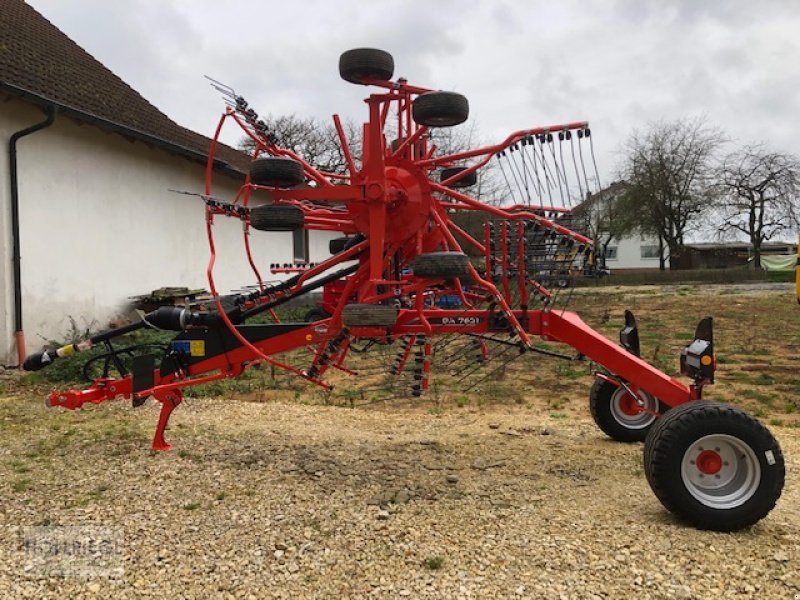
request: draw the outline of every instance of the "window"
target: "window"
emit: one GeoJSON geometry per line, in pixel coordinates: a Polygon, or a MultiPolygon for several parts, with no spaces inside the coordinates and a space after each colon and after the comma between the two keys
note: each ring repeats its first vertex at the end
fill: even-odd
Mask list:
{"type": "Polygon", "coordinates": [[[605,259],[608,260],[616,260],[617,258],[617,246],[608,246],[605,251],[605,259]]]}
{"type": "Polygon", "coordinates": [[[307,229],[300,229],[293,231],[293,259],[295,263],[309,263],[309,242],[307,229]]]}
{"type": "Polygon", "coordinates": [[[641,257],[643,259],[656,259],[660,258],[659,253],[659,247],[656,245],[640,245],[641,257]]]}

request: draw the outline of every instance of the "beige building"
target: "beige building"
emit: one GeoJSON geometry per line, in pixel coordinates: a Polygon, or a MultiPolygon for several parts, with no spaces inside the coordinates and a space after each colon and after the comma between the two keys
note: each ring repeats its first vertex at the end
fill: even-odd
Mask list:
{"type": "MultiPolygon", "coordinates": [[[[18,365],[17,331],[24,331],[26,353],[41,347],[47,340],[62,340],[74,320],[80,327],[105,328],[109,320],[128,311],[129,297],[165,286],[208,287],[205,272],[209,254],[202,199],[168,190],[202,191],[209,139],[182,127],[167,117],[22,0],[4,0],[0,20],[0,190],[0,365],[18,365]]],[[[215,232],[218,255],[216,278],[220,292],[257,282],[244,254],[241,222],[217,218],[215,232]]],[[[292,233],[252,232],[253,255],[267,279],[270,263],[294,260],[292,233]]],[[[249,156],[225,146],[217,153],[215,195],[232,199],[242,182],[249,156]]],[[[328,256],[327,243],[331,235],[312,233],[303,251],[307,260],[316,261],[328,256]]]]}

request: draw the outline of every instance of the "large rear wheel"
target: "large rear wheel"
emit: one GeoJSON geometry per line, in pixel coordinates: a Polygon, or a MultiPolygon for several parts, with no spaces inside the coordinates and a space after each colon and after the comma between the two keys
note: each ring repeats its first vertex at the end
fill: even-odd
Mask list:
{"type": "Polygon", "coordinates": [[[784,458],[778,442],[760,422],[740,409],[725,404],[705,401],[691,401],[668,412],[647,438],[644,449],[644,468],[652,490],[667,509],[697,528],[731,532],[752,525],[767,515],[775,505],[782,492],[785,476],[784,458]]]}

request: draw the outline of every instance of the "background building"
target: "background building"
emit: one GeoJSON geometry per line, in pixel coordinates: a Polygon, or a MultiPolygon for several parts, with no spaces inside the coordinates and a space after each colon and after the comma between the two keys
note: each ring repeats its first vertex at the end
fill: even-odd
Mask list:
{"type": "MultiPolygon", "coordinates": [[[[15,331],[24,329],[26,353],[40,347],[48,340],[62,340],[74,321],[80,327],[105,328],[109,320],[128,311],[128,297],[165,286],[207,287],[205,272],[209,254],[202,199],[169,190],[202,192],[209,140],[167,117],[22,0],[4,0],[0,20],[0,199],[0,365],[18,364],[15,331]]],[[[327,242],[333,234],[313,232],[294,241],[291,233],[252,232],[253,255],[268,280],[270,262],[292,262],[295,258],[316,261],[328,256],[327,242]]],[[[216,219],[215,232],[218,255],[216,277],[221,292],[257,281],[244,255],[241,222],[231,219],[216,219]]],[[[217,152],[215,194],[232,200],[243,179],[250,157],[224,145],[217,152]]]]}

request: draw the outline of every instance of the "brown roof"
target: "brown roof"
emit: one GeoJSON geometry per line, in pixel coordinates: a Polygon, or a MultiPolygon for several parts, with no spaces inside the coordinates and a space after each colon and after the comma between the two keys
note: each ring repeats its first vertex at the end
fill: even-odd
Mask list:
{"type": "MultiPolygon", "coordinates": [[[[174,122],[22,0],[0,0],[0,91],[19,96],[42,106],[57,104],[59,113],[144,141],[191,159],[205,161],[210,143],[209,139],[174,122]]],[[[215,157],[220,169],[241,171],[245,169],[250,159],[241,152],[225,145],[218,147],[215,157]]]]}

